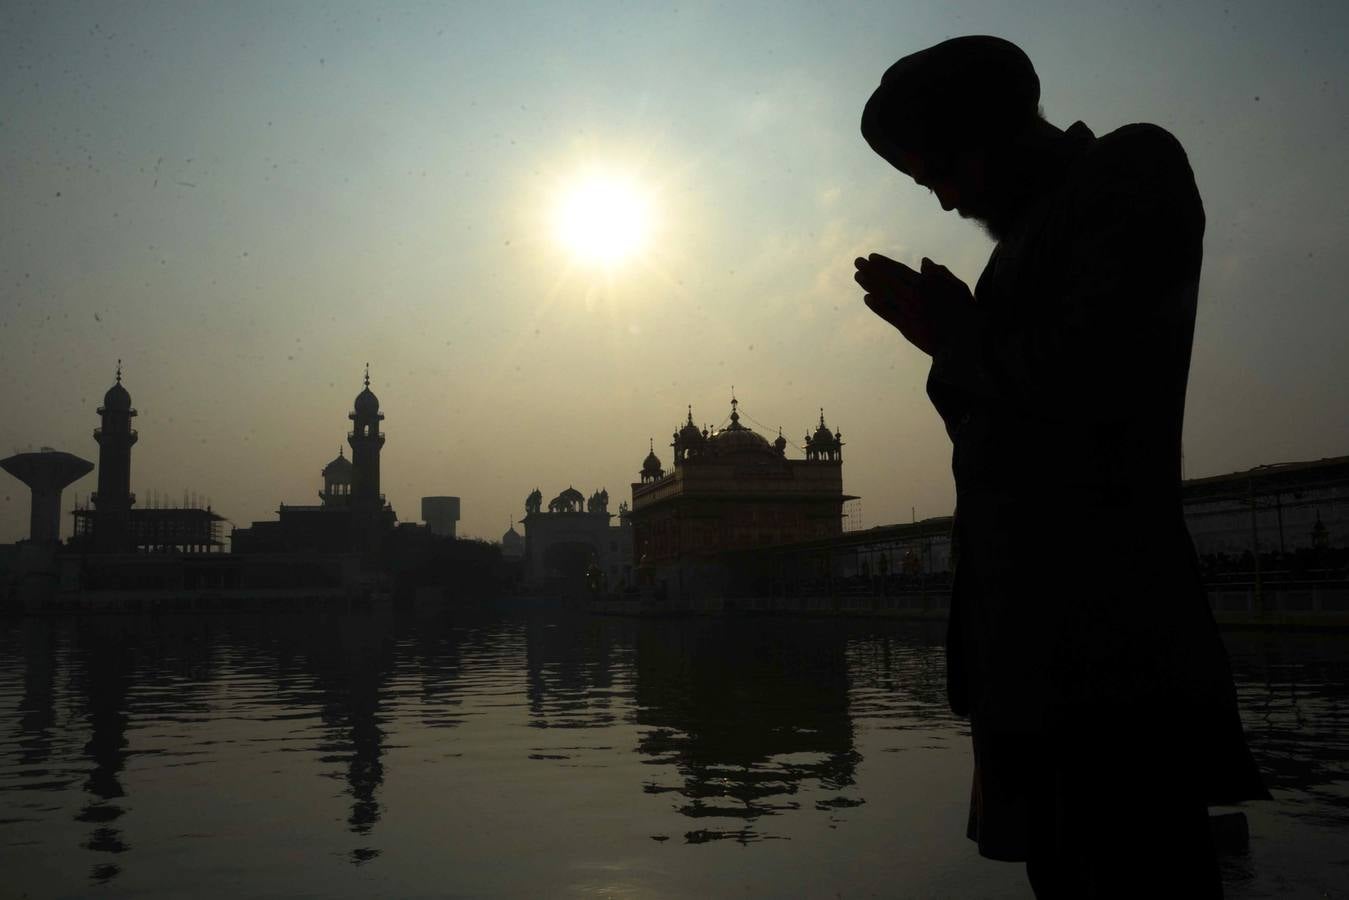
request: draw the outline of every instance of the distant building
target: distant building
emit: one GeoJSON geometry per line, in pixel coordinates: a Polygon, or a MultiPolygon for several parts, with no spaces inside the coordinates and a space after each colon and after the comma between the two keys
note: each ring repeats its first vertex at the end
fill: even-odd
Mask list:
{"type": "Polygon", "coordinates": [[[1248,470],[1189,480],[1183,484],[1185,518],[1199,555],[1239,556],[1254,549],[1261,553],[1293,553],[1304,549],[1349,547],[1349,455],[1318,460],[1264,465],[1248,470]]]}
{"type": "Polygon", "coordinates": [[[525,538],[520,533],[515,531],[513,519],[508,530],[501,538],[501,552],[503,559],[512,560],[524,559],[525,553],[525,538]]]}
{"type": "MultiPolygon", "coordinates": [[[[600,590],[619,590],[632,582],[632,544],[630,527],[626,515],[620,515],[616,526],[610,522],[615,516],[608,511],[609,496],[606,489],[597,490],[588,498],[569,486],[543,508],[542,493],[536,488],[526,500],[524,552],[525,580],[536,587],[552,585],[567,593],[578,590],[592,566],[597,566],[601,575],[600,590]]],[[[506,541],[503,537],[503,556],[506,541]]]]}
{"type": "Polygon", "coordinates": [[[138,432],[131,427],[131,420],[138,414],[122,381],[121,363],[119,359],[114,385],[108,389],[98,410],[102,425],[92,434],[99,445],[97,492],[91,496],[92,508],[84,507],[74,509],[75,532],[71,544],[76,549],[99,554],[212,552],[224,548],[219,531],[224,519],[211,509],[188,505],[136,509],[136,497],[130,490],[131,468],[131,448],[138,442],[138,432]]]}
{"type": "Polygon", "coordinates": [[[460,498],[453,496],[422,497],[421,504],[422,519],[433,535],[455,537],[457,523],[460,518],[460,498]]]}
{"type": "Polygon", "coordinates": [[[396,515],[380,492],[380,454],[386,438],[379,425],[384,418],[378,398],[370,388],[369,370],[367,366],[363,389],[356,397],[349,418],[353,424],[347,439],[353,455],[349,461],[342,453],[322,468],[323,488],[319,493],[320,505],[280,505],[276,521],[254,522],[250,527],[234,529],[231,534],[232,552],[245,554],[280,553],[377,554],[396,524],[396,515]]]}

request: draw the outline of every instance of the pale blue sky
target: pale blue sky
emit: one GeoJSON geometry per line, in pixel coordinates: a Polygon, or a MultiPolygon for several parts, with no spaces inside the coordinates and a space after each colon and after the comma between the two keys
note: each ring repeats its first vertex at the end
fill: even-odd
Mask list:
{"type": "MultiPolygon", "coordinates": [[[[875,249],[912,261],[927,254],[973,282],[990,250],[988,240],[872,155],[856,130],[861,107],[883,70],[899,56],[958,33],[996,33],[1020,43],[1038,67],[1046,116],[1060,126],[1081,118],[1099,134],[1136,120],[1170,128],[1188,149],[1208,211],[1205,269],[1187,421],[1186,466],[1191,475],[1349,452],[1347,259],[1349,12],[1343,3],[715,3],[377,4],[9,4],[0,11],[0,452],[47,444],[94,459],[94,411],[120,356],[140,417],[132,481],[139,494],[199,492],[237,524],[271,516],[279,502],[315,503],[319,470],[342,444],[365,360],[385,410],[384,489],[403,519],[417,519],[422,494],[460,494],[466,533],[498,538],[530,489],[607,488],[616,506],[655,436],[659,455],[689,402],[699,422],[721,422],[733,383],[746,413],[798,440],[821,406],[846,438],[844,477],[867,525],[949,513],[953,495],[945,434],[922,393],[926,363],[866,311],[851,280],[851,258],[875,249]],[[656,191],[657,242],[606,279],[572,266],[548,232],[553,193],[585,165],[629,172],[656,191]]],[[[27,491],[11,479],[0,490],[0,541],[27,532],[27,491]]]]}

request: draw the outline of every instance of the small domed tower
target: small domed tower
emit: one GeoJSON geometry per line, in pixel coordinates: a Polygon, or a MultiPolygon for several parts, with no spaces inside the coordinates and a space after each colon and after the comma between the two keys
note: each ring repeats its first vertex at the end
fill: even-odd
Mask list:
{"type": "Polygon", "coordinates": [[[514,523],[512,518],[510,528],[503,535],[501,541],[501,554],[504,559],[518,559],[523,557],[525,552],[525,538],[514,529],[514,523]]]}
{"type": "Polygon", "coordinates": [[[385,436],[380,430],[380,423],[384,418],[378,399],[370,389],[369,367],[367,362],[363,391],[355,397],[353,413],[348,414],[354,425],[348,436],[348,443],[353,451],[350,496],[350,504],[353,508],[366,511],[379,510],[383,505],[380,489],[380,453],[385,442],[385,436]]]}
{"type": "Polygon", "coordinates": [[[813,435],[808,435],[806,439],[806,456],[808,460],[821,461],[841,461],[841,448],[843,444],[841,432],[831,432],[825,422],[822,408],[821,407],[819,424],[813,435]]]}
{"type": "Polygon", "coordinates": [[[339,448],[339,456],[327,464],[322,471],[324,487],[319,494],[323,507],[336,507],[347,506],[350,501],[353,467],[351,461],[345,457],[341,448],[339,448]]]}
{"type": "Polygon", "coordinates": [[[701,452],[709,436],[705,430],[700,431],[692,419],[691,404],[688,410],[688,417],[686,422],[674,435],[672,446],[674,450],[674,463],[676,467],[690,459],[696,458],[701,452]]]}
{"type": "Polygon", "coordinates": [[[101,427],[95,430],[93,435],[99,446],[98,473],[98,489],[92,498],[95,509],[94,544],[97,552],[124,552],[132,549],[130,530],[130,511],[136,500],[130,489],[131,448],[138,441],[138,434],[131,426],[131,421],[139,413],[133,408],[129,393],[122,384],[121,362],[119,358],[115,383],[106,393],[102,405],[97,411],[101,418],[101,427]]]}
{"type": "Polygon", "coordinates": [[[644,461],[641,473],[641,483],[648,483],[658,480],[664,476],[664,472],[659,459],[654,452],[654,441],[650,438],[649,445],[649,452],[644,461]]]}
{"type": "Polygon", "coordinates": [[[785,450],[788,442],[783,435],[782,430],[780,425],[778,436],[773,443],[774,448],[779,456],[785,456],[785,450]]]}

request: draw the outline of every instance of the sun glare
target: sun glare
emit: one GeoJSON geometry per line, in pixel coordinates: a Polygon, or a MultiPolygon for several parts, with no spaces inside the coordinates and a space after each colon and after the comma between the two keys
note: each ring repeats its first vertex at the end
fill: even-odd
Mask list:
{"type": "Polygon", "coordinates": [[[630,179],[616,175],[595,173],[581,177],[560,194],[554,213],[554,230],[556,238],[578,262],[595,266],[612,267],[632,257],[644,247],[650,231],[651,211],[647,191],[630,179]]]}

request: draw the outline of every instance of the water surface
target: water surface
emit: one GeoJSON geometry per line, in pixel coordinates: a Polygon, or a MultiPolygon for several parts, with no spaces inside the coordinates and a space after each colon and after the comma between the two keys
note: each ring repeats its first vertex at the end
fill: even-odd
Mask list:
{"type": "MultiPolygon", "coordinates": [[[[940,625],[814,620],[639,621],[571,616],[418,620],[392,614],[318,616],[29,619],[0,624],[0,865],[7,895],[53,896],[748,897],[1028,897],[1020,866],[981,860],[963,834],[970,764],[967,731],[945,708],[940,625]]],[[[1276,800],[1250,805],[1251,851],[1224,858],[1229,897],[1337,897],[1349,879],[1349,719],[1349,640],[1344,636],[1228,634],[1245,723],[1276,800]]]]}

